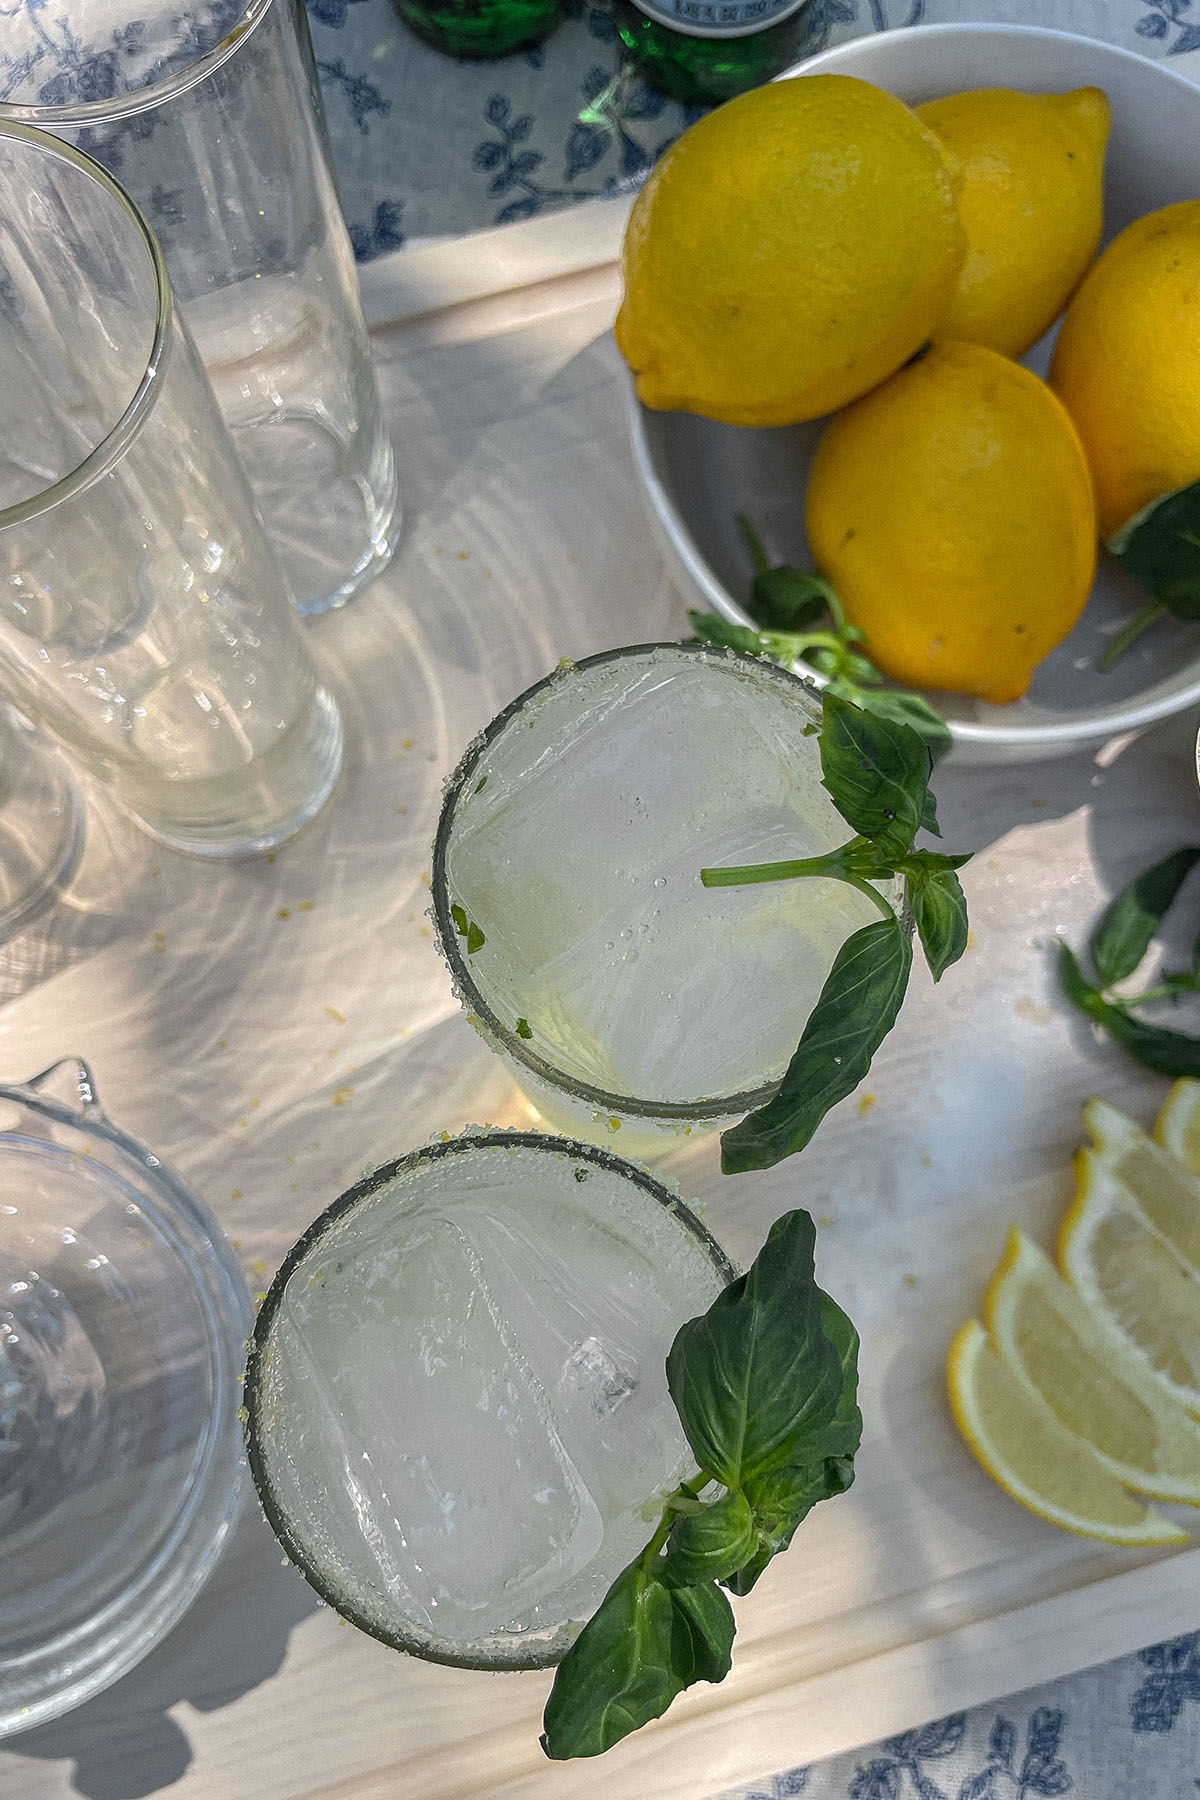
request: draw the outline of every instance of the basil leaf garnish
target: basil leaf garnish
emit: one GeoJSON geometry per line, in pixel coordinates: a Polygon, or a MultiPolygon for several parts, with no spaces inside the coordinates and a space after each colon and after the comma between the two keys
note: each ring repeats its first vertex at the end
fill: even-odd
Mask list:
{"type": "Polygon", "coordinates": [[[820,1291],[814,1282],[814,1227],[808,1214],[794,1211],[775,1223],[752,1268],[721,1293],[704,1316],[681,1326],[667,1360],[667,1384],[698,1466],[730,1489],[742,1486],[748,1478],[789,1460],[801,1438],[833,1417],[841,1387],[840,1361],[824,1332],[820,1291]]]}
{"type": "Polygon", "coordinates": [[[910,937],[894,917],[877,921],[853,933],[840,949],[775,1097],[722,1134],[721,1171],[731,1173],[769,1167],[805,1146],[830,1108],[851,1092],[867,1074],[874,1052],[892,1027],[904,996],[913,958],[910,937]]]}
{"type": "Polygon", "coordinates": [[[856,832],[870,840],[882,855],[903,855],[926,820],[927,780],[931,765],[927,746],[908,724],[875,716],[835,694],[824,695],[820,747],[823,783],[841,814],[856,832]]]}
{"type": "Polygon", "coordinates": [[[700,1474],[665,1498],[661,1519],[642,1554],[621,1573],[562,1661],[545,1711],[542,1746],[552,1759],[596,1755],[663,1712],[677,1694],[697,1680],[720,1681],[729,1670],[735,1619],[720,1585],[746,1593],[774,1555],[785,1549],[811,1505],[848,1487],[861,1428],[856,1399],[857,1335],[842,1311],[816,1286],[813,1270],[814,1227],[808,1215],[797,1210],[778,1219],[749,1271],[716,1299],[705,1315],[682,1326],[668,1357],[669,1386],[691,1445],[703,1462],[700,1474]],[[721,1493],[705,1499],[719,1464],[728,1478],[721,1493]]]}
{"type": "Polygon", "coordinates": [[[722,1582],[736,1573],[758,1549],[753,1511],[744,1491],[736,1486],[719,1499],[676,1517],[666,1547],[669,1574],[685,1584],[712,1581],[722,1582]]]}
{"type": "Polygon", "coordinates": [[[968,936],[968,923],[965,901],[955,869],[969,859],[965,856],[946,856],[919,850],[902,859],[897,871],[904,874],[916,929],[930,971],[935,982],[965,952],[968,936]]]}
{"type": "Polygon", "coordinates": [[[541,1742],[547,1756],[556,1760],[601,1754],[641,1725],[661,1715],[677,1695],[698,1680],[720,1682],[729,1671],[735,1624],[730,1603],[716,1585],[668,1586],[639,1557],[618,1578],[561,1663],[544,1714],[541,1742]]]}
{"type": "Polygon", "coordinates": [[[820,877],[843,880],[866,894],[882,914],[881,920],[854,933],[841,948],[774,1099],[722,1134],[722,1170],[727,1173],[768,1167],[804,1147],[831,1106],[851,1092],[868,1071],[871,1059],[897,1017],[911,969],[912,947],[907,934],[873,883],[900,875],[905,881],[917,931],[935,981],[964,953],[968,939],[967,907],[956,872],[970,857],[912,848],[918,830],[937,831],[936,811],[928,783],[933,759],[928,745],[905,721],[874,716],[827,687],[822,696],[821,756],[824,786],[857,837],[821,856],[700,870],[703,885],[714,887],[820,877]]]}

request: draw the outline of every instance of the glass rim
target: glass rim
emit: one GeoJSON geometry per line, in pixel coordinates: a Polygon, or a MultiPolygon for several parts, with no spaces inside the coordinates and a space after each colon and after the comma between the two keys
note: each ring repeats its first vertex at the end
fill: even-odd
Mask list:
{"type": "Polygon", "coordinates": [[[576,672],[661,651],[700,656],[706,661],[729,664],[796,690],[814,709],[813,725],[820,723],[820,693],[812,682],[771,660],[722,645],[660,640],[623,646],[562,663],[507,704],[471,742],[446,783],[433,848],[431,891],[433,921],[439,945],[467,1012],[476,1015],[506,1053],[546,1084],[597,1111],[631,1119],[684,1124],[706,1123],[749,1112],[767,1103],[778,1091],[782,1077],[738,1093],[693,1101],[653,1101],[602,1089],[556,1068],[500,1020],[475,980],[460,946],[450,910],[446,865],[457,805],[483,757],[519,713],[542,693],[576,672]]]}
{"type": "Polygon", "coordinates": [[[269,1526],[294,1565],[320,1597],[351,1625],[388,1647],[443,1666],[499,1672],[530,1670],[554,1666],[566,1651],[561,1627],[540,1650],[531,1650],[511,1657],[447,1650],[366,1617],[320,1569],[281,1511],[261,1448],[267,1434],[259,1431],[261,1365],[270,1348],[270,1335],[289,1281],[312,1251],[345,1216],[407,1172],[449,1156],[487,1150],[527,1149],[589,1162],[643,1190],[678,1222],[698,1245],[726,1287],[739,1277],[737,1267],[704,1223],[679,1194],[647,1169],[602,1146],[539,1131],[470,1127],[461,1134],[433,1140],[369,1171],[327,1206],[294,1243],[277,1270],[258,1309],[247,1352],[242,1395],[243,1432],[250,1476],[269,1526]]]}
{"type": "Polygon", "coordinates": [[[90,487],[120,461],[141,431],[157,402],[170,358],[173,311],[172,290],[160,246],[143,213],[123,186],[92,158],[45,131],[0,116],[0,140],[9,139],[72,166],[97,185],[126,213],[146,251],[154,290],[155,316],[146,364],[121,415],[95,447],[74,468],[32,496],[0,510],[0,530],[31,521],[90,487]]]}
{"type": "Polygon", "coordinates": [[[53,105],[0,100],[0,122],[19,122],[35,126],[89,126],[114,123],[158,107],[190,90],[224,65],[269,12],[276,0],[249,0],[235,22],[212,48],[180,69],[126,93],[106,99],[53,105]]]}

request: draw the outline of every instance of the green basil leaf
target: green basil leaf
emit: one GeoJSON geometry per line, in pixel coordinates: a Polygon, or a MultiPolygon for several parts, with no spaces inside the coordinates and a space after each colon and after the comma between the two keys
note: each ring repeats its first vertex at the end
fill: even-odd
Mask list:
{"type": "Polygon", "coordinates": [[[486,942],[484,932],[469,918],[460,904],[451,904],[450,911],[456,934],[464,937],[466,952],[469,958],[486,942]]]}
{"type": "Polygon", "coordinates": [[[1124,524],[1107,546],[1121,565],[1152,597],[1178,618],[1189,621],[1200,620],[1200,481],[1164,495],[1124,524]]]}
{"type": "Polygon", "coordinates": [[[804,572],[787,565],[781,565],[756,574],[747,608],[756,623],[770,630],[795,631],[814,623],[828,612],[828,584],[811,572],[804,572]]]}
{"type": "Polygon", "coordinates": [[[1108,1014],[1114,1010],[1106,1000],[1101,992],[1085,979],[1077,959],[1066,942],[1060,942],[1058,950],[1058,963],[1060,982],[1069,1001],[1097,1023],[1104,1023],[1108,1014]]]}
{"type": "Polygon", "coordinates": [[[952,868],[920,865],[917,871],[907,874],[908,891],[917,932],[935,984],[944,972],[962,956],[968,941],[968,919],[966,903],[959,880],[952,868]]]}
{"type": "Polygon", "coordinates": [[[1091,935],[1089,951],[1100,984],[1106,988],[1132,974],[1144,958],[1157,929],[1191,869],[1200,858],[1200,847],[1183,847],[1131,881],[1105,909],[1091,935]]]}
{"type": "Polygon", "coordinates": [[[754,1554],[723,1584],[739,1596],[750,1592],[772,1557],[787,1549],[798,1526],[817,1502],[844,1492],[853,1482],[854,1458],[861,1438],[862,1420],[857,1403],[857,1366],[858,1336],[851,1322],[831,1298],[822,1294],[823,1329],[839,1358],[840,1390],[834,1414],[807,1444],[805,1459],[749,1478],[745,1491],[753,1514],[757,1547],[754,1554]]]}
{"type": "Polygon", "coordinates": [[[1145,1067],[1172,1078],[1200,1076],[1200,1040],[1183,1033],[1144,1023],[1132,1016],[1122,1007],[1109,1005],[1100,1022],[1131,1056],[1145,1067]]]}
{"type": "Polygon", "coordinates": [[[904,855],[926,819],[930,755],[927,747],[910,725],[879,716],[826,690],[823,696],[823,717],[820,742],[823,783],[839,811],[856,832],[873,840],[885,854],[904,855]]]}
{"type": "Polygon", "coordinates": [[[897,920],[881,919],[853,933],[840,948],[775,1098],[721,1135],[721,1170],[728,1174],[769,1167],[805,1146],[830,1108],[858,1085],[868,1072],[872,1056],[893,1025],[903,999],[912,963],[912,942],[897,920]]]}
{"type": "Polygon", "coordinates": [[[751,1268],[720,1294],[703,1316],[684,1323],[675,1337],[666,1364],[668,1386],[698,1466],[730,1489],[742,1487],[749,1478],[791,1460],[833,1416],[841,1393],[841,1366],[837,1352],[824,1333],[821,1292],[814,1280],[813,1247],[816,1233],[809,1214],[795,1210],[776,1220],[751,1268]]]}
{"type": "Polygon", "coordinates": [[[689,609],[688,617],[694,636],[700,641],[735,649],[750,655],[760,656],[764,654],[764,638],[755,628],[738,625],[720,616],[689,609]]]}
{"type": "Polygon", "coordinates": [[[560,1664],[544,1713],[541,1743],[547,1756],[556,1760],[601,1754],[640,1726],[661,1715],[679,1693],[698,1680],[720,1682],[729,1671],[735,1626],[729,1602],[716,1586],[668,1587],[637,1559],[617,1579],[560,1664]]]}
{"type": "Polygon", "coordinates": [[[675,1518],[667,1544],[667,1575],[687,1584],[724,1580],[741,1567],[754,1552],[756,1545],[753,1513],[744,1492],[738,1487],[692,1513],[681,1514],[675,1518]]]}
{"type": "Polygon", "coordinates": [[[1136,1001],[1120,1005],[1108,1001],[1101,992],[1085,980],[1074,955],[1064,943],[1059,946],[1059,966],[1060,978],[1067,998],[1094,1022],[1102,1026],[1142,1065],[1169,1077],[1200,1076],[1200,1040],[1165,1028],[1144,1023],[1131,1015],[1126,1007],[1136,1001]]]}
{"type": "Polygon", "coordinates": [[[872,686],[869,691],[849,683],[832,684],[841,697],[851,700],[864,710],[909,726],[922,738],[929,752],[931,766],[936,764],[951,748],[952,740],[948,724],[927,700],[908,690],[872,686]]]}

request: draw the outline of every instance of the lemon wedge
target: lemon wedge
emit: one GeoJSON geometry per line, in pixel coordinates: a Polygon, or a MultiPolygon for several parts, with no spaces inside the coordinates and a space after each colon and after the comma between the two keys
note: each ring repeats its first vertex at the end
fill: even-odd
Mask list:
{"type": "Polygon", "coordinates": [[[1190,1411],[1200,1414],[1200,1281],[1139,1204],[1146,1186],[1135,1191],[1118,1176],[1109,1155],[1085,1148],[1076,1158],[1077,1196],[1061,1227],[1058,1252],[1060,1268],[1087,1306],[1097,1327],[1108,1336],[1114,1354],[1125,1355],[1132,1349],[1167,1392],[1190,1411]]]}
{"type": "Polygon", "coordinates": [[[1075,1534],[1130,1545],[1162,1545],[1187,1541],[1187,1534],[1131,1495],[1090,1446],[1062,1425],[1050,1408],[997,1351],[979,1321],[970,1320],[956,1333],[948,1357],[948,1384],[951,1407],[960,1431],[981,1464],[1007,1493],[1032,1511],[1075,1534]]]}
{"type": "Polygon", "coordinates": [[[1090,1157],[1098,1167],[1110,1173],[1132,1199],[1132,1206],[1184,1263],[1200,1279],[1200,1179],[1186,1165],[1111,1104],[1095,1099],[1086,1102],[1081,1115],[1095,1145],[1090,1157]]]}
{"type": "Polygon", "coordinates": [[[1158,1144],[1194,1175],[1200,1175],[1200,1080],[1181,1078],[1174,1083],[1158,1115],[1153,1134],[1158,1144]]]}
{"type": "Polygon", "coordinates": [[[994,1346],[1008,1366],[1038,1394],[1064,1428],[1091,1446],[1114,1478],[1156,1499],[1200,1505],[1200,1424],[1157,1383],[1136,1352],[1116,1353],[1108,1334],[1096,1324],[1087,1305],[1040,1248],[1015,1226],[1010,1232],[1005,1254],[990,1282],[984,1300],[984,1320],[994,1346]]]}

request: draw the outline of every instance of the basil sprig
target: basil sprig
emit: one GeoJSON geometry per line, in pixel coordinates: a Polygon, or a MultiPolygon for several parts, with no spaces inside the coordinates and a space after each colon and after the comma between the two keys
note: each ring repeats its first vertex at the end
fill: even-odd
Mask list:
{"type": "Polygon", "coordinates": [[[1168,614],[1188,622],[1200,621],[1200,481],[1163,495],[1127,521],[1107,544],[1108,551],[1151,597],[1151,604],[1138,613],[1107,647],[1097,665],[1102,672],[1111,669],[1151,625],[1168,614]]]}
{"type": "Polygon", "coordinates": [[[553,1760],[597,1755],[666,1710],[676,1695],[698,1680],[720,1682],[729,1671],[736,1622],[724,1590],[747,1593],[773,1556],[784,1550],[812,1505],[849,1487],[862,1426],[856,1399],[858,1337],[848,1319],[814,1281],[814,1226],[808,1213],[793,1210],[776,1221],[750,1270],[722,1292],[705,1314],[681,1326],[667,1359],[668,1386],[700,1473],[665,1497],[661,1518],[644,1551],[622,1572],[561,1663],[545,1710],[542,1747],[553,1760]]]}
{"type": "Polygon", "coordinates": [[[1091,932],[1088,948],[1095,980],[1089,982],[1077,958],[1065,942],[1059,946],[1059,973],[1066,998],[1095,1023],[1101,1026],[1144,1066],[1170,1077],[1200,1076],[1200,1041],[1190,1035],[1144,1021],[1136,1016],[1136,1009],[1162,999],[1178,1000],[1184,993],[1200,992],[1200,938],[1193,949],[1191,969],[1165,974],[1157,985],[1127,996],[1113,990],[1135,973],[1146,955],[1156,931],[1200,855],[1200,847],[1185,846],[1133,879],[1110,903],[1091,932]]]}
{"type": "Polygon", "coordinates": [[[769,1167],[805,1146],[830,1108],[853,1090],[868,1072],[874,1053],[896,1020],[912,965],[912,941],[893,910],[871,883],[902,876],[921,945],[935,982],[964,953],[968,928],[966,905],[956,872],[970,857],[912,848],[919,829],[939,835],[934,799],[927,783],[933,761],[927,742],[909,725],[860,708],[825,688],[820,743],[823,784],[856,836],[823,856],[700,871],[708,888],[803,878],[840,879],[867,895],[882,917],[850,935],[840,949],[775,1097],[721,1135],[721,1170],[730,1173],[769,1167]]]}
{"type": "Polygon", "coordinates": [[[689,619],[696,638],[772,659],[790,668],[800,661],[820,676],[829,691],[879,715],[911,725],[927,743],[935,763],[950,747],[950,731],[940,714],[922,697],[907,690],[889,687],[864,650],[864,633],[848,621],[833,586],[819,575],[784,564],[773,568],[750,521],[739,514],[737,521],[755,573],[746,608],[756,626],[740,627],[716,615],[690,610],[689,619]]]}

